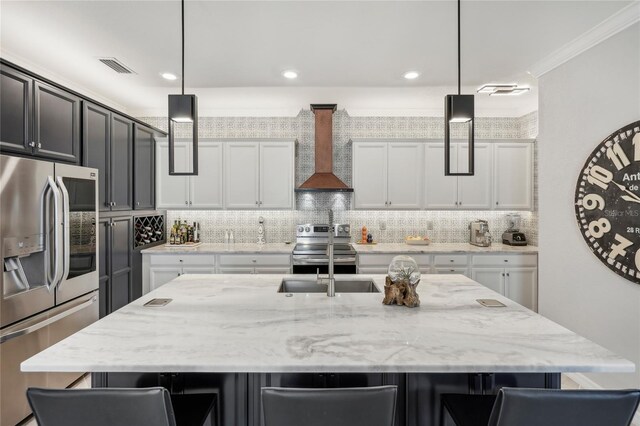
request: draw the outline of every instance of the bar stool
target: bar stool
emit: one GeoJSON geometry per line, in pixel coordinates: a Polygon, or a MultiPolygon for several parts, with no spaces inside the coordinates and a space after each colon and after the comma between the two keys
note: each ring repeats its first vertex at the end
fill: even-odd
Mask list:
{"type": "Polygon", "coordinates": [[[640,401],[640,390],[562,390],[511,388],[502,388],[497,395],[442,394],[441,398],[443,410],[442,419],[444,420],[445,410],[449,413],[457,426],[604,426],[630,426],[640,401]]]}
{"type": "Polygon", "coordinates": [[[397,390],[397,386],[381,386],[377,387],[349,388],[331,388],[311,389],[266,387],[262,389],[262,404],[265,426],[393,426],[394,422],[397,390]]]}
{"type": "Polygon", "coordinates": [[[71,389],[53,389],[31,388],[27,389],[27,397],[35,418],[39,426],[164,426],[202,426],[215,404],[217,398],[215,394],[171,395],[164,387],[122,389],[120,388],[71,389]]]}

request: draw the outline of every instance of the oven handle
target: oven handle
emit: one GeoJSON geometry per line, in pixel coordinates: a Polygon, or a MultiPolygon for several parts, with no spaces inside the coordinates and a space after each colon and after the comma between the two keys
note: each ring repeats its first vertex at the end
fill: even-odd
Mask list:
{"type": "MultiPolygon", "coordinates": [[[[299,264],[309,263],[312,264],[322,263],[323,264],[328,264],[328,259],[310,258],[305,258],[303,259],[294,259],[294,263],[296,261],[300,262],[299,264]]],[[[353,263],[357,262],[355,257],[351,257],[349,258],[334,258],[334,262],[335,264],[342,263],[353,263]]]]}

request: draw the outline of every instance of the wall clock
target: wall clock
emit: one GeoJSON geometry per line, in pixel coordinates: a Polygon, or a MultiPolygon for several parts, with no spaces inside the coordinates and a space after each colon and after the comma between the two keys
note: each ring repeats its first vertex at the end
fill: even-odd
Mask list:
{"type": "Polygon", "coordinates": [[[588,158],[582,169],[577,183],[575,195],[575,211],[580,231],[590,249],[605,265],[616,273],[633,282],[640,284],[640,120],[624,127],[613,133],[597,146],[588,158]]]}

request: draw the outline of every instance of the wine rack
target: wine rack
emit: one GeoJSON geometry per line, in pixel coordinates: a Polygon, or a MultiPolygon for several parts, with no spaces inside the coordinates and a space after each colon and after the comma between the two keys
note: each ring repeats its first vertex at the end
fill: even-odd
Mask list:
{"type": "Polygon", "coordinates": [[[165,227],[165,220],[163,215],[152,215],[150,216],[140,216],[134,217],[134,244],[135,248],[143,247],[147,245],[159,242],[163,242],[166,240],[165,227]]]}

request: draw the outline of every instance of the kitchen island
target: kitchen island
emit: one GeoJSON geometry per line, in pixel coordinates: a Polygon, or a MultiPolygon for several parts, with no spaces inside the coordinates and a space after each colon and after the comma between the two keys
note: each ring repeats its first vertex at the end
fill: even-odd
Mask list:
{"type": "MultiPolygon", "coordinates": [[[[300,293],[289,295],[277,292],[283,277],[271,275],[183,275],[21,364],[23,371],[87,371],[95,373],[96,385],[114,386],[151,385],[168,381],[173,389],[221,389],[223,425],[260,425],[259,387],[265,385],[320,386],[348,386],[396,383],[401,389],[398,425],[436,425],[438,421],[437,395],[443,391],[491,392],[499,385],[558,387],[560,372],[629,372],[634,370],[634,364],[463,276],[457,275],[424,275],[418,289],[422,305],[415,309],[381,305],[382,293],[339,293],[332,299],[321,293],[300,293]],[[496,298],[508,306],[502,308],[485,308],[475,301],[482,298],[496,298]],[[143,307],[152,298],[171,298],[171,302],[163,307],[143,307]],[[157,373],[179,373],[176,377],[157,373]]],[[[384,275],[371,277],[381,291],[384,284],[384,275]]],[[[359,274],[356,279],[368,278],[359,274]]]]}

